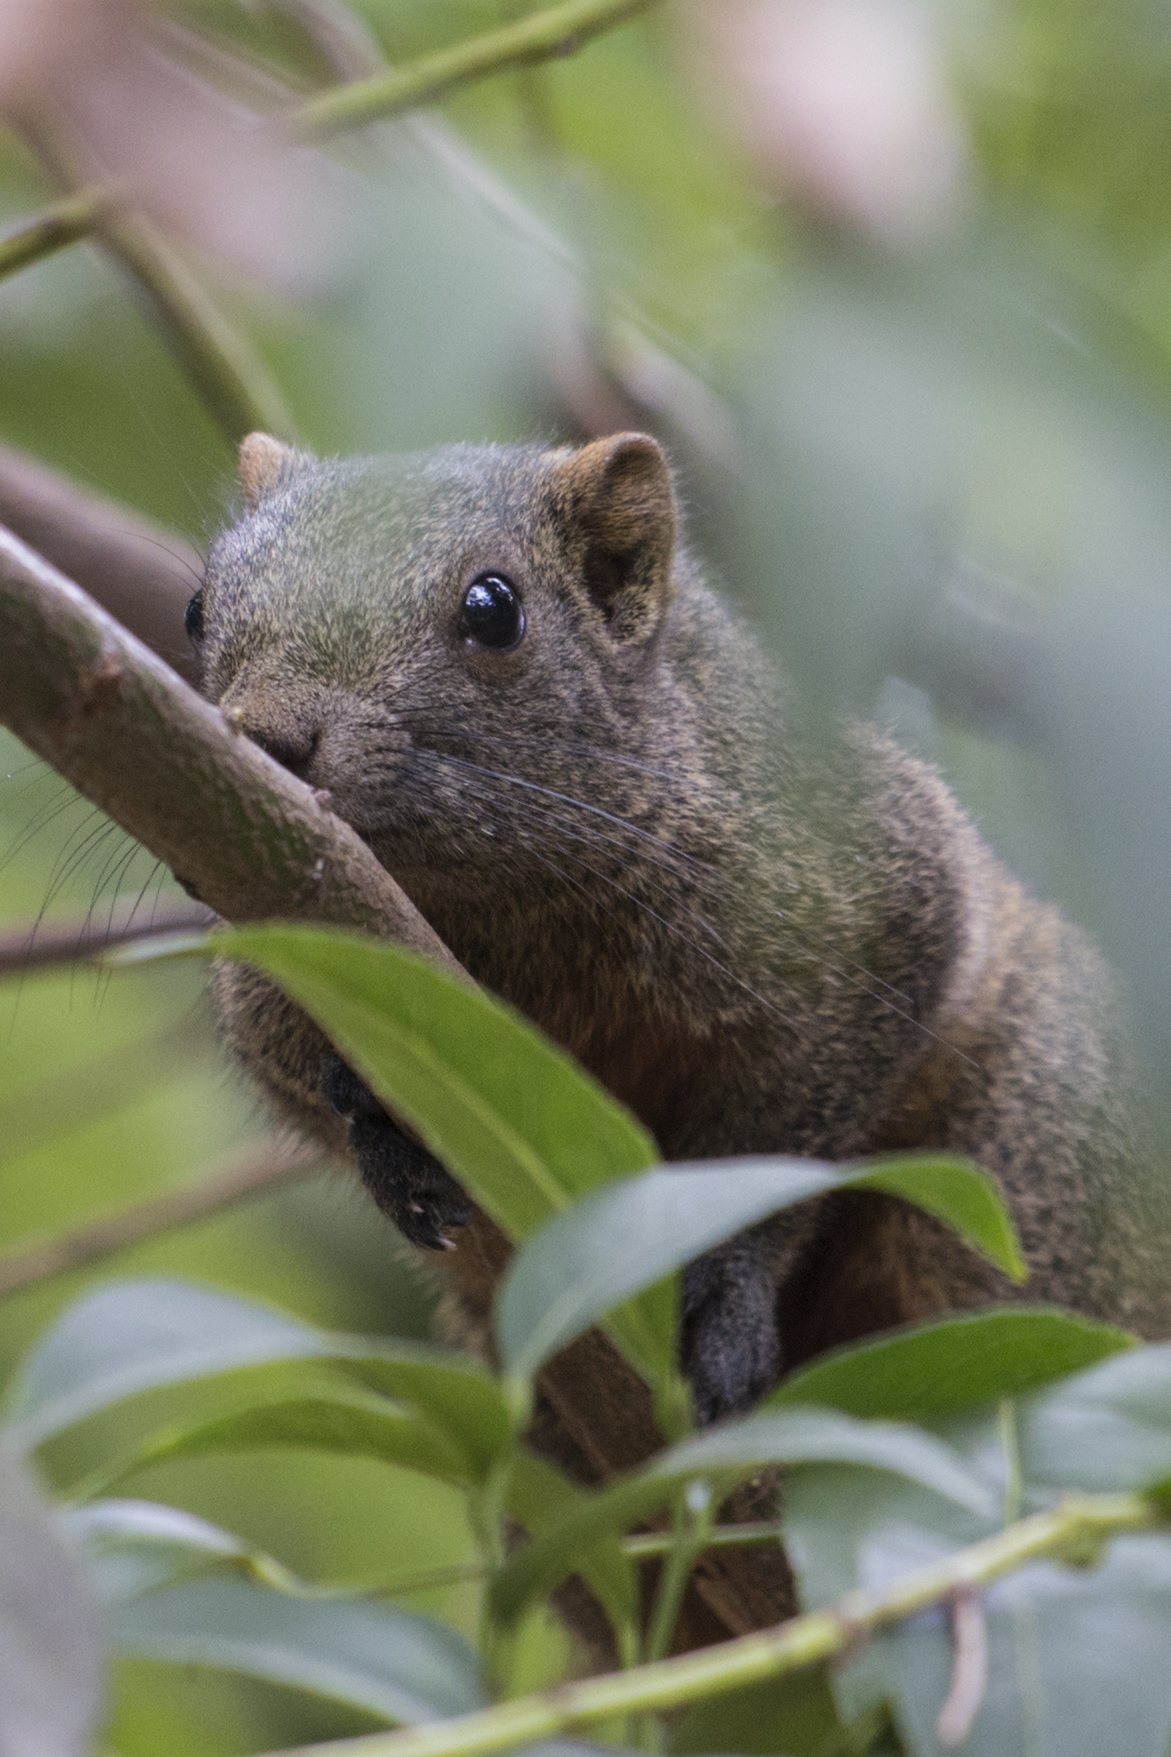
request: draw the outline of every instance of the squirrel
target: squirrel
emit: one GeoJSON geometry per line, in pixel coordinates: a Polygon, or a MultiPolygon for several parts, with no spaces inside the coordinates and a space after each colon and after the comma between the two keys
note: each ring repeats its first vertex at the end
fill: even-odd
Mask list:
{"type": "MultiPolygon", "coordinates": [[[[622,433],[578,448],[458,444],[401,456],[322,460],[254,434],[240,448],[244,516],[216,539],[187,617],[206,696],[354,826],[474,978],[560,1043],[649,1129],[667,1161],[784,1153],[842,1162],[894,1149],[934,1148],[971,1156],[997,1179],[1017,1223],[1030,1276],[1025,1294],[1154,1336],[1171,1333],[1168,1225],[1134,1140],[1112,980],[1096,949],[1056,908],[1032,899],[989,850],[937,772],[867,725],[848,724],[832,744],[805,739],[788,686],[713,591],[683,539],[671,468],[654,438],[622,433]]],[[[891,1196],[835,1192],[790,1209],[697,1260],[684,1271],[683,1359],[702,1424],[747,1407],[783,1373],[826,1348],[942,1311],[1022,1296],[1021,1291],[935,1220],[891,1196]]],[[[442,1165],[400,1129],[309,1021],[256,971],[221,968],[217,993],[229,1044],[286,1116],[336,1145],[341,1118],[364,1184],[411,1242],[460,1254],[472,1206],[442,1165]]]]}

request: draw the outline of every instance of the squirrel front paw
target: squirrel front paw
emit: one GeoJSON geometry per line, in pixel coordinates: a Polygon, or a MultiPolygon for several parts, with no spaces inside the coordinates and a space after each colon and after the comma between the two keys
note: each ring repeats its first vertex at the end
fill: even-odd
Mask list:
{"type": "Polygon", "coordinates": [[[743,1413],[777,1380],[781,1354],[776,1315],[777,1287],[771,1268],[741,1241],[734,1241],[731,1247],[707,1255],[686,1266],[683,1276],[683,1319],[682,1364],[693,1390],[698,1422],[704,1427],[727,1415],[743,1413]]]}
{"type": "Polygon", "coordinates": [[[348,1122],[349,1140],[363,1183],[381,1209],[411,1243],[433,1250],[454,1248],[446,1229],[464,1225],[471,1216],[471,1204],[457,1183],[429,1151],[406,1134],[383,1109],[377,1098],[340,1057],[334,1054],[327,1065],[323,1081],[323,1093],[330,1106],[348,1122]]]}

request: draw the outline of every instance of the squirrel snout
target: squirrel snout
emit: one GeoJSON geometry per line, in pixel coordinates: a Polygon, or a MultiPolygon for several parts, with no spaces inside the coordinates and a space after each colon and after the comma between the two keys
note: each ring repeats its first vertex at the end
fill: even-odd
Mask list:
{"type": "Polygon", "coordinates": [[[310,724],[302,726],[269,726],[253,723],[242,717],[237,723],[238,730],[257,744],[279,763],[301,779],[306,779],[314,755],[320,742],[321,728],[310,724]]]}
{"type": "Polygon", "coordinates": [[[300,778],[305,777],[320,738],[320,730],[307,733],[266,735],[253,737],[274,759],[300,778]]]}

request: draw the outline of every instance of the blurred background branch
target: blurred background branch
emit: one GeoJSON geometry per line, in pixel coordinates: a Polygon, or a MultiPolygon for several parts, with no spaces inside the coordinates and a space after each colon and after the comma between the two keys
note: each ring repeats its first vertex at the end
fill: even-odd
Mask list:
{"type": "Polygon", "coordinates": [[[142,1201],[46,1239],[0,1255],[0,1298],[41,1282],[102,1261],[145,1240],[189,1226],[321,1169],[321,1149],[268,1140],[205,1168],[205,1174],[188,1185],[142,1201]]]}
{"type": "Polygon", "coordinates": [[[437,101],[460,86],[508,70],[570,55],[592,38],[649,9],[658,0],[565,0],[557,5],[394,70],[315,97],[300,107],[290,125],[296,138],[315,139],[377,121],[390,119],[437,101]]]}
{"type": "Polygon", "coordinates": [[[117,189],[96,185],[65,196],[48,206],[30,221],[0,238],[0,277],[16,272],[77,241],[93,234],[117,206],[120,198],[117,189]]]}

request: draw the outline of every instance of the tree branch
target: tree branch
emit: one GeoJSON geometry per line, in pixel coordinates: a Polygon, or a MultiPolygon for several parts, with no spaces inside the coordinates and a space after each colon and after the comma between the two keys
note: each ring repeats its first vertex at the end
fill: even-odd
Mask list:
{"type": "Polygon", "coordinates": [[[287,125],[297,139],[317,139],[430,104],[456,88],[502,71],[573,53],[587,41],[649,8],[656,0],[563,0],[563,3],[421,58],[385,75],[353,82],[310,99],[293,114],[287,125]]]}
{"type": "Polygon", "coordinates": [[[225,724],[223,717],[54,568],[8,532],[0,531],[0,714],[11,730],[174,871],[191,894],[229,920],[302,919],[358,927],[396,939],[451,969],[459,969],[451,954],[359,837],[319,803],[311,790],[225,724]]]}
{"type": "Polygon", "coordinates": [[[561,1736],[619,1716],[672,1710],[844,1655],[864,1638],[1041,1558],[1082,1559],[1116,1534],[1164,1526],[1167,1513],[1154,1499],[1138,1495],[1068,1496],[1058,1507],[1017,1522],[992,1537],[899,1579],[883,1591],[851,1592],[830,1609],[809,1613],[755,1634],[679,1656],[519,1698],[443,1722],[272,1753],[268,1757],[470,1757],[561,1736]]]}
{"type": "Polygon", "coordinates": [[[185,1227],[309,1175],[322,1166],[322,1149],[267,1140],[225,1161],[219,1161],[200,1178],[178,1189],[147,1198],[77,1228],[0,1255],[0,1298],[108,1257],[146,1239],[185,1227]]]}

